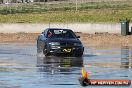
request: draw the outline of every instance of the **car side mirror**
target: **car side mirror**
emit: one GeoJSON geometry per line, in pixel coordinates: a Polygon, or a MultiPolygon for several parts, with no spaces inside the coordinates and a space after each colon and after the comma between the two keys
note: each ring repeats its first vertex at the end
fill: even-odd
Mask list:
{"type": "Polygon", "coordinates": [[[80,38],[80,36],[77,36],[77,38],[80,38]]]}

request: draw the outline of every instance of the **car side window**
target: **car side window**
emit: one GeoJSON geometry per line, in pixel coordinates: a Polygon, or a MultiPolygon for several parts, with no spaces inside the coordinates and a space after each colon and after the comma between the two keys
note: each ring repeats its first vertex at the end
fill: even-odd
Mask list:
{"type": "Polygon", "coordinates": [[[47,39],[48,37],[48,35],[49,29],[47,29],[44,31],[44,35],[47,39]]]}
{"type": "Polygon", "coordinates": [[[46,31],[45,29],[43,33],[42,31],[42,35],[46,37],[46,31]]]}
{"type": "Polygon", "coordinates": [[[54,36],[52,35],[54,34],[50,31],[48,31],[48,37],[54,36]]]}
{"type": "Polygon", "coordinates": [[[46,30],[45,30],[41,33],[40,40],[43,41],[46,39],[46,30]]]}

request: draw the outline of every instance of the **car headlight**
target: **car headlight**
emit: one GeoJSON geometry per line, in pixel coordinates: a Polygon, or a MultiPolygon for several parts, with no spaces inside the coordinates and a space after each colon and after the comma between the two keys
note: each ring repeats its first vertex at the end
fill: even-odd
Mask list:
{"type": "Polygon", "coordinates": [[[48,44],[53,45],[60,45],[60,43],[58,42],[51,42],[48,44]]]}
{"type": "Polygon", "coordinates": [[[80,43],[74,43],[74,46],[82,46],[82,44],[80,43]]]}

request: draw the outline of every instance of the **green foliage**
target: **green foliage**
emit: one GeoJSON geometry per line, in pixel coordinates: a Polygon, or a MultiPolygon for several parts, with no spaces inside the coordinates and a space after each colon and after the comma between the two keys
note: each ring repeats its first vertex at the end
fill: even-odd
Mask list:
{"type": "Polygon", "coordinates": [[[127,18],[131,20],[132,20],[132,0],[128,0],[128,1],[107,2],[92,2],[82,3],[78,3],[78,11],[75,11],[76,7],[76,4],[74,3],[54,3],[49,4],[45,3],[40,3],[24,4],[16,5],[0,6],[0,22],[3,23],[35,23],[52,22],[119,22],[119,19],[122,19],[127,18]]]}

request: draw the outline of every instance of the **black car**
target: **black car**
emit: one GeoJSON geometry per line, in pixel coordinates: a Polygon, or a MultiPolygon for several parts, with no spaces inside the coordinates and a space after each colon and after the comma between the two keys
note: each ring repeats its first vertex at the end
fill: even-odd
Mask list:
{"type": "Polygon", "coordinates": [[[68,29],[51,28],[50,28],[48,28],[38,36],[37,43],[37,52],[39,52],[43,51],[44,55],[47,56],[51,55],[52,54],[64,54],[68,55],[69,54],[73,56],[76,56],[81,57],[83,55],[84,49],[84,48],[81,42],[78,38],[80,38],[80,36],[76,36],[74,32],[72,30],[68,29]]]}

